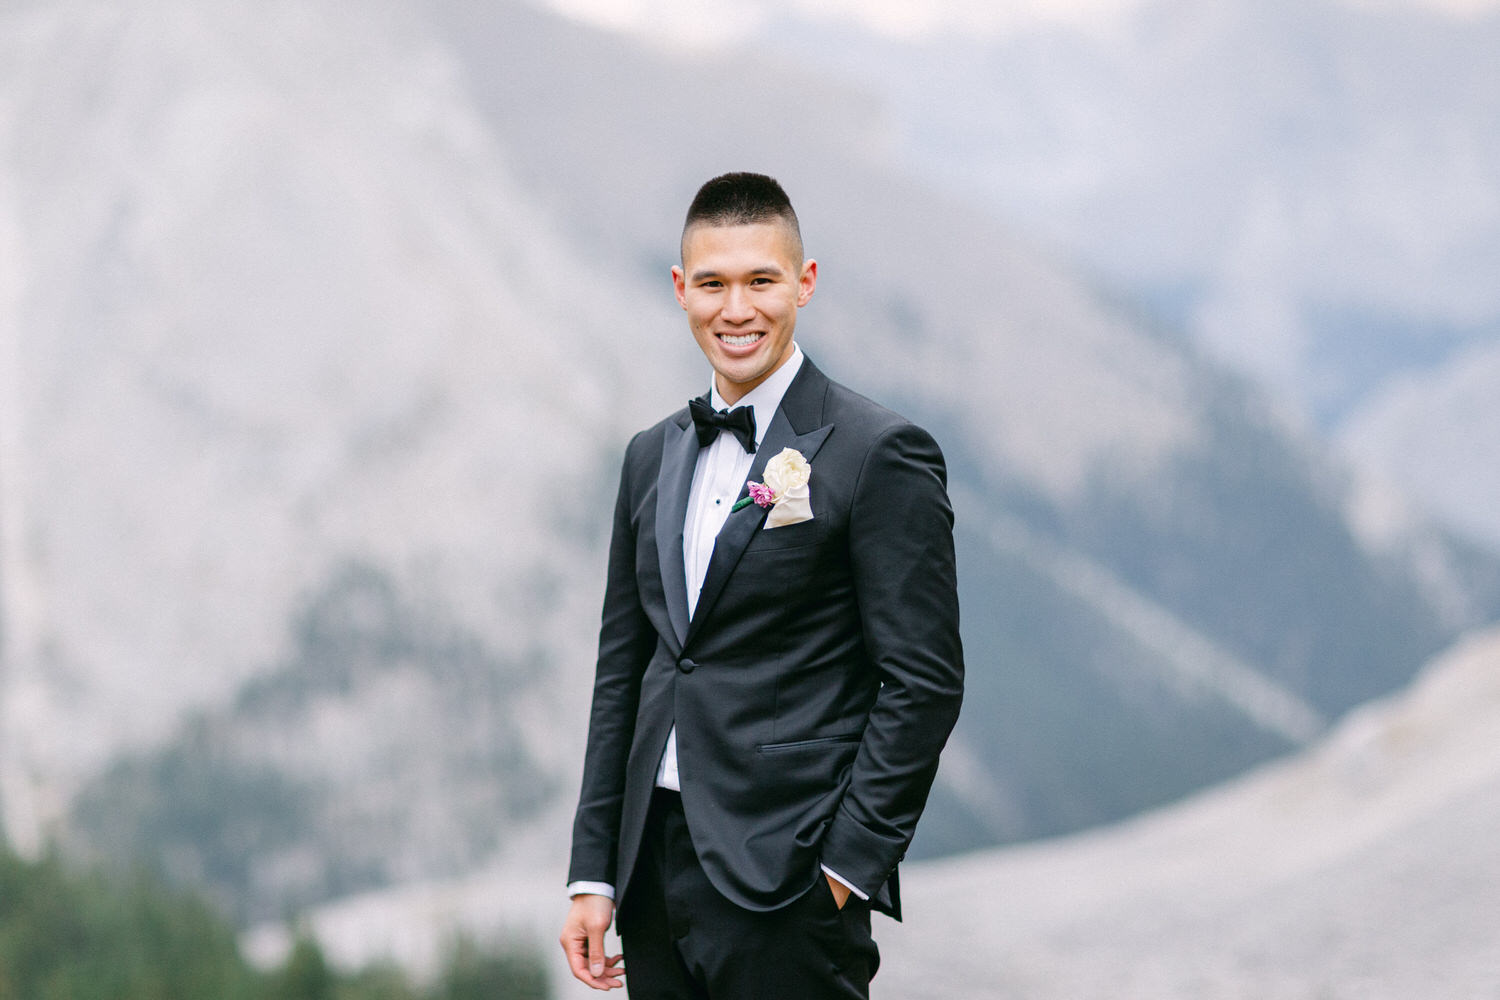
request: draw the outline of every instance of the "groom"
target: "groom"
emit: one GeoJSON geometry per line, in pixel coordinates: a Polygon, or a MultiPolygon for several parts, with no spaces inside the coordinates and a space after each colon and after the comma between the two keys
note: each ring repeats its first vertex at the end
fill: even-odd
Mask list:
{"type": "Polygon", "coordinates": [[[783,189],[770,177],[737,172],[708,181],[689,207],[673,284],[695,339],[715,371],[709,392],[629,442],[614,517],[586,758],[574,828],[569,890],[573,901],[560,939],[575,977],[600,990],[622,985],[622,956],[606,956],[602,936],[616,915],[632,999],[799,1000],[866,996],[879,956],[869,931],[871,908],[900,919],[897,867],[912,837],[961,700],[962,674],[951,516],[942,454],[927,432],[825,377],[792,339],[798,311],[814,294],[818,264],[804,255],[797,219],[783,189]]]}

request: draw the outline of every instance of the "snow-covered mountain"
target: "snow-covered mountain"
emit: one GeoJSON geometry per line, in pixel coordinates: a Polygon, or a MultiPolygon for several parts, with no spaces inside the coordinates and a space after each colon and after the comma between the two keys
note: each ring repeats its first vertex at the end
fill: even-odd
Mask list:
{"type": "Polygon", "coordinates": [[[0,407],[0,804],[8,836],[28,846],[49,835],[209,886],[242,918],[277,916],[314,901],[513,864],[556,869],[580,754],[613,475],[626,436],[699,391],[707,376],[667,290],[682,208],[699,182],[722,169],[762,169],[781,177],[797,201],[822,280],[798,337],[826,371],[931,425],[948,453],[959,526],[969,696],[915,853],[934,854],[1067,830],[1138,812],[1310,741],[1348,707],[1402,685],[1429,654],[1500,608],[1498,567],[1434,529],[1392,534],[1376,548],[1354,529],[1349,487],[1318,444],[1293,434],[1249,385],[1149,325],[969,203],[946,198],[897,164],[881,99],[748,49],[669,53],[504,3],[386,0],[354,11],[328,4],[71,0],[13,5],[0,12],[0,360],[6,365],[0,407]]]}

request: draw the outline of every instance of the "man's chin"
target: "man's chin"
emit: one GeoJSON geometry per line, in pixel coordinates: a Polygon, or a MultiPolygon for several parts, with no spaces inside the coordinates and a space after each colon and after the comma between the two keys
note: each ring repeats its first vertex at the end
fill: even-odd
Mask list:
{"type": "Polygon", "coordinates": [[[765,337],[756,343],[754,352],[732,356],[721,350],[709,358],[717,376],[717,382],[726,401],[731,401],[731,393],[737,398],[751,391],[793,357],[793,350],[789,347],[778,360],[770,355],[770,337],[765,337]],[[730,392],[724,392],[727,387],[730,392]]]}
{"type": "Polygon", "coordinates": [[[769,376],[776,365],[762,364],[737,364],[716,368],[721,394],[728,398],[729,394],[721,390],[727,388],[737,396],[742,396],[756,387],[769,376]]]}

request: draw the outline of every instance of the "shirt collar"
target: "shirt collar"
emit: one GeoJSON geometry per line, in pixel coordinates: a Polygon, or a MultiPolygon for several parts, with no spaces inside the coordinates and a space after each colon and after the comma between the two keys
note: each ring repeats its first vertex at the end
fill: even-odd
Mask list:
{"type": "MultiPolygon", "coordinates": [[[[752,406],[755,414],[756,442],[757,448],[764,439],[767,430],[787,390],[802,366],[804,356],[795,340],[793,355],[764,381],[736,402],[734,406],[752,406]]],[[[710,404],[716,411],[730,408],[718,392],[715,379],[711,379],[710,404]]]]}

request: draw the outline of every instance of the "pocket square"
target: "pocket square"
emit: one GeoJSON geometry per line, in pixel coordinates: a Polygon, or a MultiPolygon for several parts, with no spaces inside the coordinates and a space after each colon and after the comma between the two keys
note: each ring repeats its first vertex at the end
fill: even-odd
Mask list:
{"type": "Polygon", "coordinates": [[[814,518],[810,503],[810,496],[807,487],[803,486],[798,490],[793,490],[770,509],[763,528],[765,530],[803,522],[814,518]]]}

